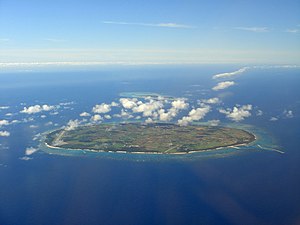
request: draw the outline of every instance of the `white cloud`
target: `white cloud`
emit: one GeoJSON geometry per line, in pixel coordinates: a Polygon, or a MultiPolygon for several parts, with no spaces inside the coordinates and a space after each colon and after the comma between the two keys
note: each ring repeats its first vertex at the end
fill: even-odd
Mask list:
{"type": "Polygon", "coordinates": [[[251,116],[252,105],[248,104],[249,105],[244,105],[239,107],[237,106],[233,107],[233,109],[220,109],[219,112],[225,114],[227,118],[228,118],[236,122],[238,122],[244,120],[246,118],[251,116]]]}
{"type": "Polygon", "coordinates": [[[235,27],[235,29],[247,31],[254,32],[269,32],[269,29],[266,27],[235,27]]]}
{"type": "Polygon", "coordinates": [[[33,105],[35,106],[24,107],[22,111],[21,112],[21,113],[32,114],[38,113],[43,111],[47,111],[54,110],[55,108],[55,106],[43,105],[33,105]]]}
{"type": "Polygon", "coordinates": [[[164,121],[169,121],[173,118],[172,117],[171,113],[167,112],[166,113],[164,109],[160,109],[158,112],[159,116],[159,120],[164,121]]]}
{"type": "Polygon", "coordinates": [[[212,90],[216,91],[228,88],[229,87],[234,85],[236,83],[233,81],[226,81],[218,83],[215,87],[212,88],[212,90]]]}
{"type": "Polygon", "coordinates": [[[156,27],[174,28],[184,28],[186,29],[191,28],[195,28],[195,26],[185,25],[186,24],[169,23],[140,23],[126,22],[108,21],[102,21],[102,23],[107,24],[124,25],[132,25],[139,26],[156,27]]]}
{"type": "Polygon", "coordinates": [[[132,108],[137,106],[137,101],[139,101],[135,98],[129,99],[131,98],[120,98],[120,100],[119,100],[122,106],[127,109],[132,109],[132,108]]]}
{"type": "Polygon", "coordinates": [[[104,118],[107,119],[111,119],[111,116],[109,115],[104,115],[104,118]]]}
{"type": "Polygon", "coordinates": [[[31,155],[38,151],[38,149],[31,147],[27,148],[26,147],[25,154],[27,156],[31,155]]]}
{"type": "Polygon", "coordinates": [[[53,112],[50,112],[50,115],[58,115],[60,113],[57,111],[53,112]]]}
{"type": "Polygon", "coordinates": [[[76,103],[73,101],[69,101],[71,102],[65,102],[59,103],[60,106],[64,106],[73,105],[76,103]]]}
{"type": "Polygon", "coordinates": [[[77,120],[69,120],[69,123],[68,121],[66,128],[65,126],[65,130],[70,131],[70,130],[74,130],[75,128],[79,126],[80,122],[80,121],[76,119],[77,120]]]}
{"type": "Polygon", "coordinates": [[[150,124],[148,123],[153,123],[154,122],[152,118],[147,118],[145,121],[145,123],[150,124]]]}
{"type": "Polygon", "coordinates": [[[49,111],[55,109],[55,107],[53,106],[46,105],[42,105],[42,110],[45,111],[49,111]]]}
{"type": "Polygon", "coordinates": [[[21,157],[18,159],[26,161],[34,159],[32,157],[24,156],[22,157],[21,157]]]}
{"type": "Polygon", "coordinates": [[[220,99],[216,97],[214,98],[207,99],[203,99],[199,102],[202,102],[208,104],[216,104],[220,103],[220,99]]]}
{"type": "Polygon", "coordinates": [[[189,105],[190,104],[186,103],[184,99],[179,99],[175,100],[171,103],[172,107],[172,108],[180,110],[182,109],[186,109],[189,105]]]}
{"type": "Polygon", "coordinates": [[[179,111],[182,110],[186,109],[189,105],[184,99],[177,99],[173,101],[172,100],[171,105],[172,107],[166,111],[163,109],[158,110],[158,114],[159,120],[164,121],[169,121],[171,120],[178,115],[179,111]]]}
{"type": "Polygon", "coordinates": [[[7,120],[0,120],[0,127],[3,126],[9,125],[9,121],[7,120]]]}
{"type": "Polygon", "coordinates": [[[277,121],[279,119],[276,117],[272,117],[271,116],[270,121],[277,121]]]}
{"type": "Polygon", "coordinates": [[[111,111],[111,105],[103,103],[99,105],[95,105],[92,110],[94,113],[100,113],[98,114],[106,113],[111,111]]]}
{"type": "Polygon", "coordinates": [[[220,124],[220,120],[210,120],[207,122],[209,126],[218,126],[220,124]]]}
{"type": "Polygon", "coordinates": [[[103,120],[103,117],[98,114],[97,114],[93,116],[92,116],[91,120],[95,122],[103,120]]]}
{"type": "Polygon", "coordinates": [[[178,124],[182,126],[185,126],[194,121],[198,121],[204,118],[206,114],[210,111],[210,106],[204,105],[202,106],[204,107],[193,109],[189,112],[188,116],[184,116],[182,119],[178,120],[178,124]]]}
{"type": "Polygon", "coordinates": [[[133,118],[133,116],[127,111],[123,109],[122,109],[120,114],[115,114],[113,115],[114,117],[126,119],[133,118]]]}
{"type": "Polygon", "coordinates": [[[213,79],[224,78],[235,76],[243,73],[249,69],[249,67],[244,67],[236,71],[223,73],[217,74],[213,76],[213,79]]]}
{"type": "Polygon", "coordinates": [[[89,117],[90,115],[91,114],[87,112],[83,112],[79,115],[82,117],[89,117]]]}
{"type": "Polygon", "coordinates": [[[0,106],[0,110],[9,109],[11,107],[7,106],[0,106]]]}
{"type": "Polygon", "coordinates": [[[45,122],[45,126],[50,126],[54,124],[52,123],[54,122],[50,121],[46,123],[45,122]]]}
{"type": "Polygon", "coordinates": [[[286,32],[291,33],[299,33],[300,31],[299,29],[287,29],[286,32]]]}
{"type": "Polygon", "coordinates": [[[262,116],[263,115],[263,111],[261,110],[257,110],[256,115],[258,116],[262,116]]]}
{"type": "Polygon", "coordinates": [[[161,101],[157,101],[152,99],[150,99],[150,101],[145,103],[141,102],[138,102],[138,105],[132,108],[132,111],[135,113],[143,113],[141,114],[145,117],[153,116],[154,111],[161,109],[163,107],[163,103],[161,101]]]}
{"type": "Polygon", "coordinates": [[[10,132],[6,131],[0,131],[0,137],[6,137],[10,136],[10,132]]]}
{"type": "Polygon", "coordinates": [[[111,106],[114,107],[118,107],[119,105],[119,104],[115,102],[111,102],[111,106]]]}
{"type": "Polygon", "coordinates": [[[292,110],[284,110],[283,115],[287,118],[293,118],[294,116],[292,110]]]}

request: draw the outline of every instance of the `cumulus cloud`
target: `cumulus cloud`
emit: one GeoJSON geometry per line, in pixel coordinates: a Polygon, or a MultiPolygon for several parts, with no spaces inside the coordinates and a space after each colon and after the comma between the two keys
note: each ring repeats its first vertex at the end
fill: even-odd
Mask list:
{"type": "Polygon", "coordinates": [[[171,108],[167,111],[164,109],[162,109],[158,110],[158,117],[160,121],[169,121],[171,120],[178,115],[179,111],[182,110],[186,109],[189,105],[186,101],[185,103],[185,99],[177,99],[171,102],[171,108]]]}
{"type": "Polygon", "coordinates": [[[271,116],[270,121],[277,121],[279,119],[276,117],[272,117],[271,116]]]}
{"type": "Polygon", "coordinates": [[[293,118],[294,116],[292,110],[284,110],[283,115],[285,116],[283,117],[289,118],[293,118]]]}
{"type": "Polygon", "coordinates": [[[207,122],[209,126],[218,126],[220,124],[220,120],[210,120],[207,122]]]}
{"type": "Polygon", "coordinates": [[[187,108],[189,104],[184,101],[186,100],[182,99],[178,99],[176,100],[175,100],[171,103],[172,107],[172,108],[180,110],[182,109],[186,109],[187,108]]]}
{"type": "Polygon", "coordinates": [[[115,102],[112,102],[109,104],[104,103],[95,105],[92,110],[95,113],[102,114],[110,112],[112,109],[112,107],[116,107],[120,105],[119,104],[115,102]]]}
{"type": "Polygon", "coordinates": [[[98,114],[95,115],[91,117],[91,121],[95,122],[103,120],[103,117],[98,114]]]}
{"type": "Polygon", "coordinates": [[[200,102],[208,104],[217,104],[221,102],[219,98],[215,97],[215,98],[206,99],[202,99],[200,102]]]}
{"type": "Polygon", "coordinates": [[[3,126],[9,125],[9,121],[7,120],[0,120],[0,127],[3,126]]]}
{"type": "Polygon", "coordinates": [[[178,120],[178,124],[182,126],[185,126],[194,121],[198,121],[204,118],[205,116],[210,110],[211,109],[210,106],[204,105],[203,106],[199,108],[193,109],[189,112],[188,116],[184,116],[182,119],[178,120]]]}
{"type": "Polygon", "coordinates": [[[26,147],[25,154],[27,156],[31,155],[38,151],[38,149],[31,147],[27,148],[26,147]]]}
{"type": "Polygon", "coordinates": [[[10,132],[6,131],[0,131],[0,137],[6,137],[10,136],[10,132]]]}
{"type": "Polygon", "coordinates": [[[43,111],[47,111],[54,110],[55,108],[55,106],[45,105],[33,105],[35,106],[24,107],[22,111],[21,112],[21,113],[32,114],[38,113],[43,111]]]}
{"type": "Polygon", "coordinates": [[[127,109],[131,109],[137,106],[137,101],[139,101],[135,98],[130,98],[132,99],[128,98],[120,98],[119,100],[122,106],[127,109]]]}
{"type": "Polygon", "coordinates": [[[74,130],[75,128],[79,126],[80,122],[80,121],[76,119],[77,120],[69,120],[66,127],[65,126],[65,130],[70,131],[70,130],[74,130]]]}
{"type": "Polygon", "coordinates": [[[79,115],[82,117],[89,117],[90,115],[91,114],[87,112],[83,112],[79,115]]]}
{"type": "Polygon", "coordinates": [[[95,105],[92,110],[94,113],[100,113],[98,114],[106,113],[111,111],[111,105],[103,103],[99,105],[95,105]]]}
{"type": "Polygon", "coordinates": [[[119,105],[119,104],[115,102],[111,102],[110,106],[111,105],[113,107],[118,107],[119,105]]]}
{"type": "Polygon", "coordinates": [[[104,115],[104,118],[107,119],[111,119],[111,116],[109,115],[104,115]]]}
{"type": "Polygon", "coordinates": [[[133,117],[132,114],[139,114],[136,119],[141,119],[141,117],[146,117],[149,122],[149,118],[152,120],[169,121],[178,115],[179,111],[186,109],[189,105],[184,98],[178,98],[171,101],[161,96],[154,98],[149,96],[140,101],[136,98],[120,98],[119,100],[120,104],[123,108],[120,114],[115,114],[114,117],[118,117],[127,118],[133,117]],[[169,109],[165,109],[165,104],[167,104],[171,107],[169,109]]]}
{"type": "Polygon", "coordinates": [[[261,110],[257,110],[256,115],[258,116],[262,116],[263,115],[263,111],[261,110]]]}
{"type": "Polygon", "coordinates": [[[217,74],[213,76],[213,79],[224,78],[235,76],[243,73],[250,68],[248,67],[244,67],[236,71],[223,73],[217,74]]]}
{"type": "Polygon", "coordinates": [[[228,88],[229,87],[234,85],[236,83],[233,81],[226,81],[218,83],[215,87],[212,88],[212,90],[216,91],[228,88]]]}
{"type": "Polygon", "coordinates": [[[133,115],[132,115],[127,111],[123,109],[122,109],[120,114],[115,114],[112,116],[119,118],[128,119],[133,118],[133,115]]]}
{"type": "Polygon", "coordinates": [[[146,124],[149,124],[154,122],[152,118],[147,118],[145,121],[146,124]]]}
{"type": "Polygon", "coordinates": [[[220,109],[219,112],[225,114],[227,118],[228,118],[236,122],[238,122],[244,120],[246,118],[251,116],[252,105],[248,104],[249,105],[244,105],[239,107],[237,106],[233,107],[233,109],[229,109],[229,108],[225,110],[226,109],[220,109]]]}
{"type": "Polygon", "coordinates": [[[151,99],[150,98],[149,102],[144,103],[142,102],[138,102],[138,105],[132,108],[132,111],[135,113],[143,113],[141,114],[145,117],[153,116],[154,111],[161,109],[163,107],[163,103],[160,101],[158,101],[151,99]]]}

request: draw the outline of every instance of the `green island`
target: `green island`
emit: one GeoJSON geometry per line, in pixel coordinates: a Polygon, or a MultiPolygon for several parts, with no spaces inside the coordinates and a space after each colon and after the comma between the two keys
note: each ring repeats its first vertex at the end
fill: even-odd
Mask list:
{"type": "Polygon", "coordinates": [[[72,130],[61,129],[48,133],[45,139],[46,146],[50,148],[78,150],[88,150],[98,152],[142,153],[180,154],[190,153],[223,148],[228,147],[236,147],[242,145],[247,145],[255,140],[255,136],[251,133],[241,129],[226,127],[197,125],[181,126],[169,123],[155,123],[151,124],[135,123],[118,123],[116,124],[103,124],[80,126],[72,130]]]}

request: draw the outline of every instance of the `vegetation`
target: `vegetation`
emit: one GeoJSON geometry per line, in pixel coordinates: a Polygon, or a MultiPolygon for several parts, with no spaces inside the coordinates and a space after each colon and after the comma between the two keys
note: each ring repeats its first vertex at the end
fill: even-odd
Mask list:
{"type": "Polygon", "coordinates": [[[186,126],[179,126],[174,124],[156,123],[152,124],[130,123],[121,123],[117,124],[106,124],[81,126],[69,131],[63,130],[57,130],[47,135],[46,142],[50,146],[68,149],[83,149],[101,151],[114,151],[138,152],[161,153],[187,153],[193,151],[200,151],[249,143],[255,140],[255,136],[248,132],[240,129],[225,127],[199,126],[194,125],[186,126]]]}

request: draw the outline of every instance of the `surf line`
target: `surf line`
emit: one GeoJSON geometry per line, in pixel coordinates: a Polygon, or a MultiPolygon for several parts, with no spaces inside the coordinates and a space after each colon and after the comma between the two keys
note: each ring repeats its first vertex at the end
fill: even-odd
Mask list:
{"type": "Polygon", "coordinates": [[[261,149],[264,150],[277,152],[281,154],[282,154],[286,153],[280,150],[271,148],[263,147],[262,146],[258,144],[257,146],[261,149]]]}

